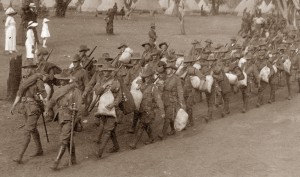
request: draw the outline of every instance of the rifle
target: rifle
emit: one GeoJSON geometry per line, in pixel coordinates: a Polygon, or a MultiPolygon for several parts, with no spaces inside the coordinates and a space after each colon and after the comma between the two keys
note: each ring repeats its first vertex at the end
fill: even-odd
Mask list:
{"type": "Polygon", "coordinates": [[[89,57],[92,55],[95,50],[96,50],[97,46],[96,45],[88,56],[89,57]]]}
{"type": "Polygon", "coordinates": [[[70,140],[70,151],[69,162],[69,166],[72,166],[72,152],[73,142],[74,126],[75,118],[77,110],[76,107],[75,103],[72,103],[71,108],[72,113],[71,120],[72,121],[71,124],[71,133],[70,137],[71,135],[70,140]]]}
{"type": "MultiPolygon", "coordinates": [[[[41,113],[43,123],[46,136],[47,140],[48,144],[49,143],[49,139],[46,125],[45,119],[43,113],[42,114],[41,113]]],[[[39,99],[38,98],[37,103],[39,107],[42,111],[43,112],[44,112],[44,110],[43,103],[41,99],[39,99]]],[[[38,94],[39,96],[41,95],[39,94],[38,94]]]]}
{"type": "MultiPolygon", "coordinates": [[[[99,100],[100,99],[100,95],[97,95],[95,99],[94,101],[93,99],[93,101],[90,105],[88,109],[88,112],[91,112],[99,100]]],[[[121,64],[120,66],[114,74],[115,76],[117,74],[120,69],[123,65],[121,64]]]]}
{"type": "Polygon", "coordinates": [[[87,64],[82,68],[87,69],[88,66],[93,62],[94,58],[95,57],[91,58],[87,64]]]}
{"type": "Polygon", "coordinates": [[[54,49],[52,48],[50,52],[45,60],[46,62],[48,60],[54,49]]]}

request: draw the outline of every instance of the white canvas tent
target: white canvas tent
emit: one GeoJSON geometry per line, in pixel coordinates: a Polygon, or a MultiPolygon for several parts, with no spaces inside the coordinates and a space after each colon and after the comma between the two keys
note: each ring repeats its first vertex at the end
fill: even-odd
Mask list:
{"type": "Polygon", "coordinates": [[[197,3],[196,4],[195,0],[184,0],[184,2],[185,8],[184,6],[185,10],[184,8],[185,11],[194,10],[200,10],[197,3]]]}
{"type": "Polygon", "coordinates": [[[226,3],[219,6],[219,12],[222,13],[227,13],[232,12],[232,10],[226,3]]]}
{"type": "Polygon", "coordinates": [[[72,0],[69,5],[69,7],[76,7],[76,2],[77,4],[78,0],[72,0]]]}
{"type": "MultiPolygon", "coordinates": [[[[20,0],[1,0],[1,1],[5,10],[6,9],[9,7],[10,3],[12,3],[12,6],[15,7],[21,7],[22,6],[22,2],[21,4],[20,0]]],[[[13,9],[16,10],[18,9],[13,9]]]]}
{"type": "Polygon", "coordinates": [[[123,7],[125,6],[124,1],[125,0],[102,0],[102,2],[99,6],[95,6],[97,7],[97,11],[106,11],[111,8],[113,8],[114,4],[117,3],[118,9],[119,10],[123,7]]]}
{"type": "Polygon", "coordinates": [[[166,9],[169,7],[170,3],[168,2],[171,0],[159,0],[159,4],[161,8],[166,9]]]}
{"type": "Polygon", "coordinates": [[[85,0],[82,6],[81,5],[81,10],[85,12],[94,12],[98,9],[97,8],[101,2],[101,0],[85,0]]]}
{"type": "Polygon", "coordinates": [[[275,8],[274,3],[273,5],[272,0],[267,6],[264,13],[272,13],[272,12],[275,8]]]}
{"type": "Polygon", "coordinates": [[[42,3],[44,5],[47,7],[54,7],[55,3],[56,4],[55,0],[43,0],[42,3]]]}
{"type": "Polygon", "coordinates": [[[255,11],[256,0],[242,0],[238,6],[236,7],[234,11],[238,13],[238,16],[242,16],[243,14],[244,9],[247,8],[247,12],[250,12],[252,15],[255,11]]]}
{"type": "Polygon", "coordinates": [[[257,7],[262,11],[260,12],[265,13],[267,9],[266,10],[267,6],[267,5],[265,1],[263,0],[262,3],[257,7]]]}
{"type": "Polygon", "coordinates": [[[165,14],[168,15],[174,15],[173,11],[174,11],[175,4],[174,0],[170,0],[170,6],[166,9],[165,14]]]}
{"type": "Polygon", "coordinates": [[[134,4],[132,5],[132,9],[133,8],[136,10],[150,10],[148,11],[160,10],[161,8],[158,1],[156,0],[139,0],[134,4]]]}
{"type": "Polygon", "coordinates": [[[203,10],[209,12],[210,10],[210,8],[208,4],[205,0],[200,0],[200,2],[198,4],[199,9],[201,10],[202,5],[203,6],[203,10]]]}

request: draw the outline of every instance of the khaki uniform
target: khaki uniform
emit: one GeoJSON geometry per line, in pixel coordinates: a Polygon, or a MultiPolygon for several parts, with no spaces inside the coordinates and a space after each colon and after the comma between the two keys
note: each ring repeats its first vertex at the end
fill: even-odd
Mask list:
{"type": "Polygon", "coordinates": [[[39,118],[43,111],[43,105],[40,105],[38,93],[42,95],[44,99],[45,97],[46,99],[46,92],[44,87],[44,83],[41,78],[39,74],[35,74],[25,79],[21,84],[17,93],[17,96],[21,98],[22,102],[21,101],[20,106],[18,112],[23,115],[25,119],[24,138],[23,145],[18,160],[21,161],[24,154],[30,142],[31,136],[32,136],[37,148],[37,154],[39,153],[43,153],[39,132],[37,128],[37,122],[39,118]]]}
{"type": "Polygon", "coordinates": [[[171,130],[171,134],[175,132],[174,126],[174,122],[177,112],[180,108],[184,108],[185,110],[185,105],[183,92],[183,88],[182,83],[180,78],[174,74],[171,76],[166,78],[163,93],[163,97],[165,113],[165,118],[162,133],[162,134],[164,138],[167,134],[167,130],[170,124],[171,130]]]}

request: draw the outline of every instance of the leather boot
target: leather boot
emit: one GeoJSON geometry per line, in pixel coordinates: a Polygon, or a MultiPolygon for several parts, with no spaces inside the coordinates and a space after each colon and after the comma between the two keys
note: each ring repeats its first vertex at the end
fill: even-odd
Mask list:
{"type": "Polygon", "coordinates": [[[137,131],[134,141],[130,144],[129,145],[130,148],[132,149],[136,149],[137,144],[141,138],[143,134],[143,128],[138,128],[137,131]]]}
{"type": "Polygon", "coordinates": [[[167,134],[170,136],[170,135],[174,135],[176,133],[174,125],[174,121],[172,119],[170,122],[171,131],[167,134]]]}
{"type": "Polygon", "coordinates": [[[167,135],[167,131],[170,123],[168,122],[171,122],[167,119],[165,119],[162,131],[162,134],[159,134],[158,136],[161,140],[165,139],[167,135]]]}
{"type": "Polygon", "coordinates": [[[68,145],[63,144],[65,145],[61,145],[57,156],[53,164],[50,168],[53,170],[58,170],[58,166],[61,159],[66,149],[66,146],[68,145]]]}
{"type": "Polygon", "coordinates": [[[152,128],[151,125],[148,125],[146,129],[146,131],[148,135],[149,138],[148,141],[144,142],[145,145],[151,144],[155,141],[154,140],[152,132],[152,128]]]}
{"type": "Polygon", "coordinates": [[[25,152],[30,142],[31,136],[32,135],[28,132],[27,132],[23,135],[25,135],[24,138],[24,140],[20,154],[19,154],[18,158],[12,160],[15,162],[19,164],[23,163],[22,162],[22,159],[25,152]]]}
{"type": "Polygon", "coordinates": [[[75,150],[75,146],[74,141],[72,145],[72,149],[70,152],[70,144],[68,144],[67,148],[69,153],[71,156],[71,161],[72,165],[77,164],[75,150]]]}
{"type": "Polygon", "coordinates": [[[193,113],[192,109],[188,109],[187,112],[189,116],[189,118],[188,116],[189,122],[188,127],[194,126],[194,122],[193,113]]]}
{"type": "Polygon", "coordinates": [[[101,139],[103,134],[104,126],[102,122],[99,126],[99,131],[98,135],[97,140],[94,141],[98,144],[102,143],[101,142],[101,139]]]}
{"type": "Polygon", "coordinates": [[[31,157],[42,156],[43,154],[42,143],[41,145],[40,135],[37,129],[33,134],[32,132],[32,136],[34,141],[36,145],[36,151],[35,153],[31,155],[31,157]]]}
{"type": "Polygon", "coordinates": [[[134,112],[133,122],[132,125],[131,129],[126,132],[133,134],[134,134],[136,129],[137,123],[140,116],[140,113],[136,112],[134,112]]]}
{"type": "Polygon", "coordinates": [[[115,131],[114,129],[111,133],[111,138],[113,145],[113,147],[108,150],[109,153],[113,153],[118,152],[120,148],[119,147],[119,146],[116,135],[115,131]]]}
{"type": "Polygon", "coordinates": [[[110,140],[110,135],[108,134],[104,134],[103,138],[102,139],[102,143],[101,141],[100,147],[98,151],[98,158],[101,158],[104,151],[105,147],[108,142],[109,138],[110,140]]]}

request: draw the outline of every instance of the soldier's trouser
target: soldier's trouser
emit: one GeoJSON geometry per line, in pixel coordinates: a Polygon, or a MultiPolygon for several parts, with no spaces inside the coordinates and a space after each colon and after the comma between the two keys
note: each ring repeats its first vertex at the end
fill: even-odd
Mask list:
{"type": "Polygon", "coordinates": [[[175,131],[174,125],[174,121],[176,116],[177,111],[177,107],[176,103],[172,103],[174,104],[171,104],[167,106],[165,106],[165,116],[164,123],[162,131],[163,136],[165,137],[167,135],[167,131],[169,126],[171,127],[171,131],[175,131]]]}
{"type": "Polygon", "coordinates": [[[205,92],[206,98],[208,109],[207,120],[212,119],[213,106],[215,101],[215,93],[214,84],[213,84],[211,89],[211,93],[207,92],[205,92]]]}
{"type": "Polygon", "coordinates": [[[298,87],[300,93],[300,78],[297,79],[298,83],[298,87]]]}
{"type": "Polygon", "coordinates": [[[291,94],[291,74],[287,73],[285,73],[285,76],[288,90],[288,95],[290,98],[291,94]]]}
{"type": "Polygon", "coordinates": [[[61,123],[60,126],[61,130],[60,137],[60,144],[64,145],[68,145],[70,141],[71,135],[72,122],[70,121],[65,121],[61,123]]]}
{"type": "Polygon", "coordinates": [[[149,123],[143,122],[140,121],[138,127],[134,142],[133,143],[134,146],[136,146],[139,141],[140,140],[142,136],[144,131],[146,132],[148,136],[150,141],[153,141],[154,140],[152,132],[152,124],[150,121],[149,123]]]}
{"type": "Polygon", "coordinates": [[[269,102],[275,102],[275,98],[276,84],[275,79],[276,78],[272,77],[270,79],[270,85],[269,83],[270,87],[270,97],[269,102]]]}
{"type": "Polygon", "coordinates": [[[96,141],[98,142],[96,143],[100,143],[101,142],[102,134],[103,136],[104,127],[103,122],[102,124],[101,120],[98,121],[100,121],[99,125],[98,136],[96,141]]]}
{"type": "Polygon", "coordinates": [[[264,104],[263,103],[263,92],[266,88],[268,84],[269,83],[267,83],[263,81],[262,80],[260,84],[261,86],[258,90],[258,98],[257,103],[260,105],[264,104]]]}
{"type": "Polygon", "coordinates": [[[101,157],[104,151],[105,147],[107,144],[109,139],[111,139],[114,147],[115,148],[119,149],[119,145],[117,140],[115,131],[116,131],[117,124],[114,117],[107,116],[103,116],[101,119],[101,124],[103,124],[104,128],[102,140],[101,144],[99,149],[98,156],[101,157]]]}
{"type": "Polygon", "coordinates": [[[131,129],[133,132],[135,131],[137,126],[138,120],[141,116],[141,112],[137,111],[134,111],[133,120],[132,124],[131,129]]]}
{"type": "Polygon", "coordinates": [[[186,110],[189,116],[189,124],[192,126],[194,124],[193,111],[194,99],[193,95],[190,95],[185,98],[186,102],[186,110]]]}
{"type": "Polygon", "coordinates": [[[246,111],[248,110],[248,102],[250,95],[250,83],[247,83],[247,86],[241,86],[240,89],[242,93],[243,106],[243,110],[246,111]]]}
{"type": "MultiPolygon", "coordinates": [[[[20,161],[21,161],[26,150],[30,142],[31,136],[32,135],[36,144],[37,148],[38,151],[42,151],[42,147],[41,145],[39,133],[37,129],[37,122],[39,117],[40,116],[34,113],[29,113],[29,115],[27,114],[25,114],[25,125],[24,138],[20,154],[19,155],[17,160],[20,161]]],[[[33,109],[35,108],[29,105],[27,105],[26,104],[27,112],[29,112],[28,110],[29,108],[33,108],[33,109]]]]}
{"type": "Polygon", "coordinates": [[[229,93],[225,93],[221,92],[222,97],[224,101],[223,110],[222,111],[223,113],[227,113],[228,114],[230,112],[229,107],[229,93]]]}

